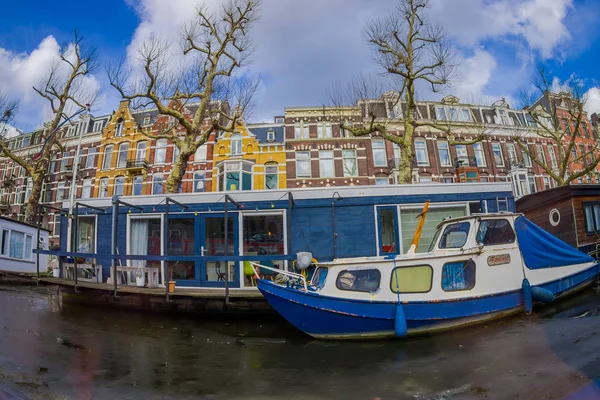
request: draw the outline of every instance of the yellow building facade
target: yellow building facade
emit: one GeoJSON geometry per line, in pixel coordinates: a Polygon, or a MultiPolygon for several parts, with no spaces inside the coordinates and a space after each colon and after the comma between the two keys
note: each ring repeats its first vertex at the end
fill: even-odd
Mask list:
{"type": "Polygon", "coordinates": [[[97,162],[96,181],[94,192],[94,197],[109,197],[115,195],[139,195],[150,194],[151,189],[146,183],[151,140],[142,133],[141,129],[151,129],[154,117],[153,112],[147,111],[133,114],[129,107],[129,101],[125,100],[120,102],[119,107],[114,113],[103,131],[97,162]]]}
{"type": "Polygon", "coordinates": [[[234,132],[222,132],[217,139],[214,147],[212,185],[213,191],[266,190],[286,188],[286,153],[284,141],[284,124],[263,124],[247,125],[240,122],[234,132]]]}

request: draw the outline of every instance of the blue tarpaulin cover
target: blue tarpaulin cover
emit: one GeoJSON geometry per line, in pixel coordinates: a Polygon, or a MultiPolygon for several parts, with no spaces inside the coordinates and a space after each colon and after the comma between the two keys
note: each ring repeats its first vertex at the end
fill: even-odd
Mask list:
{"type": "Polygon", "coordinates": [[[515,226],[520,249],[526,266],[530,269],[538,269],[580,264],[595,261],[592,257],[582,252],[542,229],[521,215],[515,222],[515,226]]]}

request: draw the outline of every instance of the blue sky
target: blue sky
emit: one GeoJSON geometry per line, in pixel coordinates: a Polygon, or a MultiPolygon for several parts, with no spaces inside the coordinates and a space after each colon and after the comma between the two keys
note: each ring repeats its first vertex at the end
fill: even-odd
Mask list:
{"type": "MultiPolygon", "coordinates": [[[[583,80],[585,90],[589,90],[589,111],[600,111],[600,93],[593,88],[599,84],[600,7],[597,0],[432,0],[431,19],[443,26],[458,51],[460,64],[457,71],[457,80],[444,94],[454,94],[465,100],[490,102],[504,95],[516,106],[515,96],[518,90],[529,85],[536,66],[542,62],[557,82],[567,80],[573,73],[583,80]]],[[[261,20],[251,33],[257,49],[248,70],[264,77],[253,115],[253,120],[271,120],[273,116],[282,114],[285,107],[327,103],[326,90],[334,82],[344,83],[359,73],[375,73],[379,70],[362,38],[362,29],[373,18],[389,14],[398,0],[263,0],[261,20]]],[[[87,42],[98,47],[101,62],[107,62],[124,56],[133,61],[136,49],[151,32],[159,35],[177,46],[181,24],[194,12],[195,0],[108,0],[92,2],[63,0],[59,2],[38,1],[5,3],[0,19],[0,86],[22,102],[16,126],[25,131],[38,127],[47,115],[47,106],[30,88],[39,81],[60,49],[71,40],[73,29],[77,29],[87,42]]],[[[93,114],[109,113],[117,107],[119,99],[116,92],[108,86],[104,70],[100,67],[90,82],[102,89],[103,95],[93,110],[93,114]]],[[[434,99],[440,96],[421,89],[419,99],[434,99]]],[[[209,5],[215,7],[220,0],[208,0],[209,5]]]]}

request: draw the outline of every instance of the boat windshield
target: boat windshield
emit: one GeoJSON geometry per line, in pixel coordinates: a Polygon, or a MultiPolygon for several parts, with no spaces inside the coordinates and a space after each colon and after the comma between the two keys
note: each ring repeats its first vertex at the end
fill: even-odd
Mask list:
{"type": "Polygon", "coordinates": [[[429,252],[433,251],[437,243],[437,242],[442,230],[441,226],[439,229],[437,229],[435,233],[432,241],[429,246],[428,251],[429,252]]]}
{"type": "Polygon", "coordinates": [[[311,285],[316,287],[318,289],[322,289],[324,286],[328,271],[328,268],[324,267],[320,267],[318,268],[317,268],[311,280],[311,285]]]}
{"type": "Polygon", "coordinates": [[[467,221],[463,221],[465,222],[461,222],[448,225],[445,227],[439,243],[439,248],[460,248],[466,243],[471,224],[467,221]]]}

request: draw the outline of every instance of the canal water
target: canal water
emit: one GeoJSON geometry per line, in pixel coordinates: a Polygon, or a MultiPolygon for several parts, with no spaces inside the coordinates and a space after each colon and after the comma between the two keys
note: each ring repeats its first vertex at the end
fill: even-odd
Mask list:
{"type": "Polygon", "coordinates": [[[242,399],[246,400],[271,399],[362,399],[366,400],[409,399],[415,400],[472,399],[600,399],[600,390],[594,380],[600,378],[600,296],[593,288],[556,307],[548,307],[532,316],[521,316],[473,328],[422,338],[368,342],[328,342],[312,340],[279,318],[235,320],[172,317],[67,305],[60,308],[55,287],[22,287],[0,286],[0,398],[53,399],[242,399]]]}

